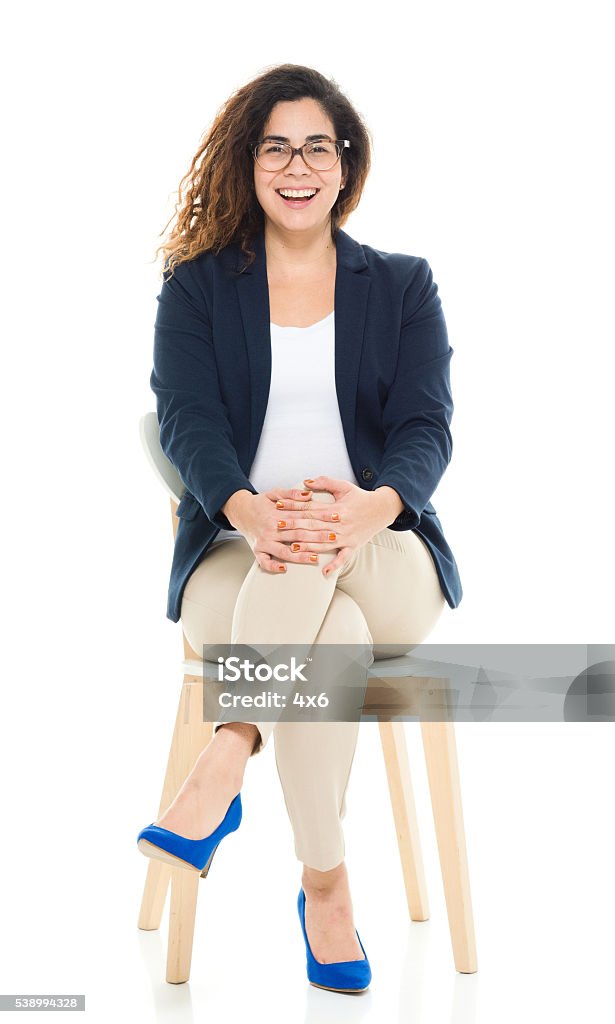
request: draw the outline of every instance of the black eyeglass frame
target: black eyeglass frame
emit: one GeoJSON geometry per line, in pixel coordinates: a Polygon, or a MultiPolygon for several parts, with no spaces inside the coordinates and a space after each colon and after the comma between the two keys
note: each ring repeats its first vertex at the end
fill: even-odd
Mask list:
{"type": "MultiPolygon", "coordinates": [[[[324,138],[320,140],[312,140],[303,144],[301,147],[293,147],[288,143],[281,142],[274,140],[265,140],[281,146],[285,146],[291,149],[291,153],[287,162],[284,166],[276,170],[284,170],[293,161],[295,154],[300,154],[307,167],[313,170],[318,168],[312,167],[305,158],[304,151],[305,147],[318,145],[318,141],[327,142],[333,142],[338,150],[338,157],[328,170],[333,169],[340,159],[343,153],[344,149],[350,147],[350,141],[346,139],[342,140],[333,140],[324,138]]],[[[256,148],[266,142],[249,142],[248,147],[257,163],[262,167],[256,156],[256,148]]],[[[266,170],[271,170],[268,168],[262,168],[266,170]]]]}

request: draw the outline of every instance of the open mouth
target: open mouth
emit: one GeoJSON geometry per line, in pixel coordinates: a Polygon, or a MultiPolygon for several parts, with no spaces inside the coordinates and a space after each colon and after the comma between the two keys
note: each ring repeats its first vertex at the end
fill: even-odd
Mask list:
{"type": "Polygon", "coordinates": [[[291,190],[283,189],[284,190],[276,189],[275,191],[286,204],[294,208],[301,208],[307,206],[313,200],[320,190],[318,189],[314,190],[312,195],[309,194],[313,190],[296,190],[301,193],[303,192],[308,194],[302,195],[293,195],[291,190]],[[288,195],[283,195],[282,191],[291,193],[288,195]]]}

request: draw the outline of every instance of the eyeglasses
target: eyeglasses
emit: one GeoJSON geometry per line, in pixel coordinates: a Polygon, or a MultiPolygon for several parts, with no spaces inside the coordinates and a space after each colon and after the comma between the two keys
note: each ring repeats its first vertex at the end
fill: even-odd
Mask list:
{"type": "Polygon", "coordinates": [[[322,171],[331,169],[339,160],[344,149],[350,147],[350,140],[333,140],[323,139],[306,143],[302,146],[296,148],[284,143],[272,140],[261,142],[251,142],[248,146],[258,164],[264,169],[270,171],[278,171],[284,169],[292,160],[295,154],[300,153],[305,163],[311,168],[322,171]]]}

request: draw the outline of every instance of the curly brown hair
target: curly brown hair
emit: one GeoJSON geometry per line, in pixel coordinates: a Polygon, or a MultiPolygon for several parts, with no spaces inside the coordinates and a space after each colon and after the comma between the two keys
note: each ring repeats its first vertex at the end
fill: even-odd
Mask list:
{"type": "Polygon", "coordinates": [[[264,214],[254,191],[253,160],[248,143],[261,137],[272,108],[277,102],[313,98],[323,107],[335,127],[336,138],[347,138],[351,145],[342,152],[346,184],[331,210],[331,230],[333,239],[352,211],[358,206],[371,165],[371,136],[360,115],[333,80],[306,66],[285,63],[270,67],[235,92],[218,111],[179,186],[175,211],[162,233],[176,217],[176,222],[165,241],[155,251],[163,253],[162,275],[172,274],[174,267],[207,251],[218,252],[232,242],[238,242],[247,260],[241,270],[252,264],[256,256],[250,245],[264,223],[264,214]]]}

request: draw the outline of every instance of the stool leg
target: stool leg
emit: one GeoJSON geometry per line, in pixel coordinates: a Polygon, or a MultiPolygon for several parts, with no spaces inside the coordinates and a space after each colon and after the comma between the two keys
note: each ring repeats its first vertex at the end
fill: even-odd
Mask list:
{"type": "MultiPolygon", "coordinates": [[[[201,875],[179,868],[171,868],[172,887],[169,926],[166,981],[172,985],[188,981],[190,972],[198,886],[201,875]]],[[[192,769],[200,753],[213,737],[213,722],[203,722],[203,679],[196,681],[194,676],[186,676],[184,686],[185,698],[183,712],[183,726],[180,730],[179,748],[176,752],[174,768],[177,784],[172,799],[192,769]]]]}
{"type": "Polygon", "coordinates": [[[188,981],[190,974],[198,890],[198,885],[201,877],[199,873],[186,870],[181,867],[171,867],[171,895],[169,921],[169,934],[167,960],[166,981],[171,984],[180,984],[188,981]]]}
{"type": "MultiPolygon", "coordinates": [[[[163,862],[151,859],[149,861],[138,922],[138,927],[143,930],[155,930],[159,928],[171,876],[171,867],[163,862]]],[[[180,695],[160,803],[157,817],[161,815],[173,800],[183,781],[178,779],[177,765],[183,740],[182,736],[185,728],[186,707],[190,700],[187,689],[187,679],[195,677],[184,677],[184,682],[180,695]]]]}
{"type": "Polygon", "coordinates": [[[429,919],[429,908],[413,791],[412,787],[403,721],[379,721],[379,728],[399,849],[407,901],[410,916],[413,921],[423,921],[429,919]]]}
{"type": "MultiPolygon", "coordinates": [[[[171,866],[162,862],[150,858],[148,866],[137,927],[143,930],[155,930],[159,928],[171,877],[171,866]]],[[[187,696],[186,685],[186,676],[180,695],[159,808],[157,818],[163,813],[172,801],[182,783],[177,780],[177,762],[182,741],[187,696]]]]}
{"type": "Polygon", "coordinates": [[[161,861],[150,859],[148,866],[138,921],[138,927],[142,930],[155,930],[159,928],[164,907],[170,879],[171,866],[161,861]]]}
{"type": "Polygon", "coordinates": [[[454,725],[451,721],[421,721],[422,736],[441,868],[456,971],[463,973],[475,973],[477,969],[477,960],[468,866],[454,725]]]}
{"type": "MultiPolygon", "coordinates": [[[[189,977],[196,906],[197,884],[201,876],[180,868],[174,868],[160,861],[150,860],[148,867],[138,924],[140,929],[151,930],[159,928],[169,884],[172,880],[171,905],[169,919],[169,940],[167,960],[167,981],[174,984],[187,981],[189,977]]],[[[181,692],[159,809],[159,816],[165,811],[183,784],[200,753],[213,737],[213,723],[202,721],[203,679],[186,674],[181,692]]]]}

